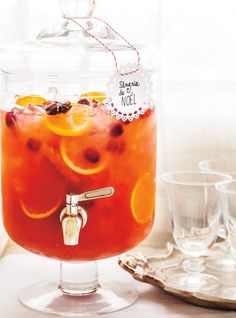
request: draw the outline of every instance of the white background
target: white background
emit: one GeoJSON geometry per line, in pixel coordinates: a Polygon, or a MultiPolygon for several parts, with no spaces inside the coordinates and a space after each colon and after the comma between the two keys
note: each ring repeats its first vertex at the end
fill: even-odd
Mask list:
{"type": "MultiPolygon", "coordinates": [[[[236,42],[234,33],[236,29],[236,0],[165,0],[161,1],[155,0],[142,1],[138,0],[98,0],[97,8],[95,14],[105,19],[130,40],[148,41],[156,44],[162,50],[162,99],[160,103],[162,110],[159,117],[160,139],[158,153],[158,158],[161,166],[158,172],[160,176],[163,171],[175,169],[196,169],[199,160],[208,158],[221,157],[227,157],[236,158],[236,42]]],[[[23,40],[35,37],[39,30],[60,15],[59,9],[57,6],[58,0],[9,0],[0,2],[0,42],[16,40],[23,40]]],[[[158,230],[166,228],[167,216],[165,196],[160,183],[158,195],[157,224],[158,230]]]]}
{"type": "MultiPolygon", "coordinates": [[[[150,0],[146,1],[136,0],[116,0],[112,1],[102,0],[97,0],[96,16],[102,17],[132,40],[147,40],[158,43],[159,31],[161,24],[161,32],[163,56],[163,77],[168,80],[187,79],[214,80],[231,79],[235,76],[236,66],[236,45],[234,39],[235,26],[236,4],[234,0],[161,0],[150,0]],[[160,19],[160,12],[159,7],[161,7],[161,22],[160,19]]],[[[9,0],[0,2],[0,41],[7,41],[30,38],[34,36],[40,28],[60,15],[58,4],[59,0],[42,0],[38,1],[26,0],[9,0]]]]}

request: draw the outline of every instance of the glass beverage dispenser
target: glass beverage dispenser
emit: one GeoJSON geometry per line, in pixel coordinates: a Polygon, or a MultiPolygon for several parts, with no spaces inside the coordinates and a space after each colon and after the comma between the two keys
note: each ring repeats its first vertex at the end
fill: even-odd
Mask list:
{"type": "MultiPolygon", "coordinates": [[[[1,99],[2,194],[3,222],[9,236],[18,244],[31,252],[61,261],[61,274],[58,282],[37,283],[23,290],[20,294],[20,301],[27,306],[37,310],[60,315],[74,316],[82,314],[103,314],[129,306],[136,298],[136,293],[129,287],[116,284],[103,285],[98,283],[95,261],[122,253],[140,243],[149,233],[153,224],[155,203],[156,145],[156,112],[154,100],[148,97],[144,106],[135,111],[131,119],[129,112],[119,117],[120,113],[107,90],[107,83],[112,74],[117,73],[114,62],[114,55],[118,65],[134,61],[136,57],[135,52],[104,22],[91,17],[93,1],[77,1],[79,12],[74,12],[76,5],[71,9],[68,1],[62,1],[65,17],[62,26],[52,32],[43,30],[37,40],[25,43],[17,43],[0,49],[2,74],[1,99]]],[[[147,46],[136,46],[140,60],[148,75],[154,79],[155,73],[153,65],[153,49],[147,46]]],[[[134,96],[128,100],[126,107],[135,103],[134,96]]],[[[119,82],[126,91],[131,88],[119,82]]]]}

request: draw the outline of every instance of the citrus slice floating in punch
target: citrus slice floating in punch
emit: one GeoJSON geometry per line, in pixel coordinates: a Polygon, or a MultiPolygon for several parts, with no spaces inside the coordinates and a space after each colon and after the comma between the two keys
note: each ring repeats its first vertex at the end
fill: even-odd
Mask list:
{"type": "Polygon", "coordinates": [[[86,175],[91,175],[96,174],[104,170],[107,165],[110,156],[106,151],[104,146],[99,137],[88,135],[87,134],[79,137],[69,138],[64,137],[61,141],[60,146],[60,153],[63,160],[66,165],[73,171],[79,174],[86,175]]]}
{"type": "Polygon", "coordinates": [[[85,93],[80,96],[80,99],[84,99],[85,98],[90,100],[94,100],[99,102],[103,102],[106,98],[106,94],[103,92],[96,91],[92,92],[89,92],[85,93]]]}
{"type": "Polygon", "coordinates": [[[41,219],[46,218],[50,216],[58,210],[61,204],[61,198],[53,207],[46,210],[44,208],[40,210],[38,208],[38,210],[28,206],[26,205],[28,204],[22,201],[21,202],[21,207],[24,213],[29,217],[35,219],[41,219]]]}
{"type": "Polygon", "coordinates": [[[155,205],[155,182],[151,174],[150,173],[146,173],[139,179],[134,188],[131,197],[131,208],[133,215],[134,219],[139,223],[143,224],[151,220],[154,213],[155,205]]]}
{"type": "Polygon", "coordinates": [[[69,111],[65,114],[63,113],[55,115],[46,115],[45,124],[48,129],[58,135],[63,136],[78,136],[83,134],[90,130],[92,122],[91,123],[91,118],[89,116],[89,109],[84,105],[79,105],[76,107],[72,107],[70,111],[69,111]]]}
{"type": "Polygon", "coordinates": [[[45,157],[43,157],[41,162],[42,163],[32,167],[31,174],[22,181],[24,186],[23,187],[24,191],[19,194],[19,198],[22,210],[29,217],[35,219],[42,219],[48,217],[59,210],[64,200],[65,196],[65,181],[63,176],[57,171],[52,163],[45,157]]]}
{"type": "Polygon", "coordinates": [[[30,95],[28,96],[23,96],[18,98],[15,103],[20,106],[24,106],[26,107],[30,104],[39,105],[43,105],[46,100],[43,97],[35,95],[30,95]]]}

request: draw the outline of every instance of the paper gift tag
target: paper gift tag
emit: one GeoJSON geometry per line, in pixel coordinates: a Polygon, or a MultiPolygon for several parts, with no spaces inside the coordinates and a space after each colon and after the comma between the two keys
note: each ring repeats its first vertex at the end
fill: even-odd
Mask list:
{"type": "Polygon", "coordinates": [[[127,121],[127,120],[131,121],[134,119],[138,119],[140,115],[144,113],[146,109],[150,108],[150,100],[152,92],[152,83],[150,75],[147,70],[140,66],[135,63],[131,64],[127,64],[120,67],[119,71],[112,75],[108,83],[108,97],[106,101],[107,108],[111,111],[111,115],[115,116],[119,120],[127,121]]]}

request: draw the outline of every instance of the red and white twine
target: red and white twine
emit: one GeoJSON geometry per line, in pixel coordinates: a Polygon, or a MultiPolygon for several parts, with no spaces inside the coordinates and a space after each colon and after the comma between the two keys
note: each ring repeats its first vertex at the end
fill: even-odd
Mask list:
{"type": "Polygon", "coordinates": [[[85,32],[91,37],[93,38],[102,46],[109,52],[111,53],[114,59],[116,71],[122,76],[124,76],[132,74],[138,72],[140,69],[140,56],[139,52],[135,46],[133,45],[127,40],[110,25],[107,22],[100,18],[95,17],[91,17],[88,19],[92,19],[97,20],[105,24],[110,30],[121,38],[130,48],[136,52],[138,60],[137,66],[138,67],[133,70],[132,70],[125,72],[120,72],[119,69],[118,65],[117,58],[114,51],[105,44],[98,38],[90,32],[84,27],[83,28],[82,24],[77,21],[77,19],[85,19],[78,17],[74,18],[67,16],[64,15],[64,18],[73,22],[76,24],[85,32]]]}

